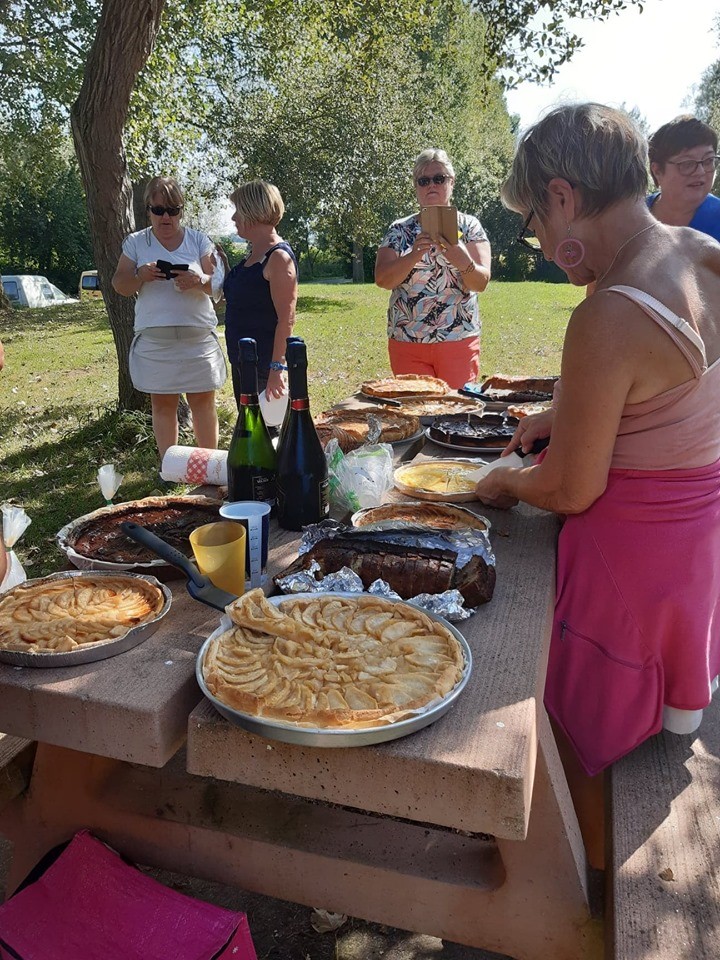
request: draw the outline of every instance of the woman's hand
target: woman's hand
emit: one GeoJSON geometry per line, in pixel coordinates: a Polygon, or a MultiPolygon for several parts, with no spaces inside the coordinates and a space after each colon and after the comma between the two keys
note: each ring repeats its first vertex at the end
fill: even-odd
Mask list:
{"type": "Polygon", "coordinates": [[[172,272],[174,279],[176,289],[181,292],[186,292],[193,289],[204,286],[208,282],[209,278],[207,275],[193,269],[189,269],[185,271],[172,272]]]}
{"type": "Polygon", "coordinates": [[[443,236],[441,236],[439,248],[445,259],[461,273],[476,262],[469,252],[467,247],[464,242],[460,239],[453,243],[443,236]]]}
{"type": "Polygon", "coordinates": [[[506,448],[501,452],[501,458],[520,448],[526,453],[530,451],[535,441],[550,437],[555,414],[555,410],[552,408],[540,413],[529,415],[520,419],[519,424],[506,448]]]}
{"type": "Polygon", "coordinates": [[[477,483],[475,490],[478,499],[486,505],[499,509],[509,509],[518,504],[518,499],[507,494],[504,490],[504,480],[515,468],[498,468],[491,471],[477,483]]]}
{"type": "Polygon", "coordinates": [[[136,272],[136,277],[144,283],[148,283],[158,280],[165,280],[165,274],[157,268],[156,262],[150,262],[137,267],[136,272]]]}
{"type": "Polygon", "coordinates": [[[269,373],[266,389],[266,397],[268,401],[282,396],[287,392],[287,388],[285,382],[282,371],[272,370],[269,373]]]}
{"type": "Polygon", "coordinates": [[[419,260],[426,254],[436,254],[438,245],[429,234],[422,232],[416,237],[412,247],[412,252],[415,257],[415,263],[419,260]]]}

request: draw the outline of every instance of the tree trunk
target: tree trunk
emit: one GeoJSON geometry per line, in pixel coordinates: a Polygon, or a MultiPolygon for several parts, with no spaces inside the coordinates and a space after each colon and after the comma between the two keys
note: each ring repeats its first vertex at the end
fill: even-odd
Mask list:
{"type": "Polygon", "coordinates": [[[2,284],[2,280],[0,278],[0,316],[4,313],[9,313],[12,309],[10,302],[6,295],[2,284]]]}
{"type": "Polygon", "coordinates": [[[353,283],[365,283],[364,262],[364,248],[362,243],[358,240],[354,238],[352,246],[352,277],[353,283]]]}
{"type": "Polygon", "coordinates": [[[138,181],[133,181],[132,185],[133,199],[133,206],[135,226],[136,229],[141,229],[146,226],[148,219],[144,197],[145,188],[149,181],[148,177],[138,181]]]}
{"type": "Polygon", "coordinates": [[[118,357],[118,398],[121,409],[144,409],[148,399],[134,389],[129,375],[128,356],[133,333],[134,315],[134,299],[119,296],[112,288],[111,281],[119,258],[124,237],[134,229],[133,198],[122,137],[130,99],[136,79],[151,53],[166,0],[104,0],[96,35],[88,55],[81,90],[71,112],[72,132],[86,196],[95,261],[118,357]]]}

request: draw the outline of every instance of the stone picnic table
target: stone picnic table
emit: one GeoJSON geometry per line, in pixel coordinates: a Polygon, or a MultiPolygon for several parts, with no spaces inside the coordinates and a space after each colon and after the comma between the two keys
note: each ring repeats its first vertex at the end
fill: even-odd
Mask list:
{"type": "MultiPolygon", "coordinates": [[[[292,745],[252,735],[224,720],[201,695],[194,676],[196,654],[221,615],[188,597],[183,580],[172,582],[173,606],[157,631],[141,645],[117,657],[79,667],[45,670],[0,665],[0,731],[39,741],[30,788],[0,813],[0,831],[15,843],[8,888],[12,890],[46,851],[84,826],[137,862],[236,885],[249,890],[501,952],[519,960],[582,960],[599,956],[597,924],[590,920],[583,848],[564,776],[542,701],[554,585],[557,520],[551,515],[523,505],[505,513],[466,504],[492,520],[491,540],[498,561],[495,598],[458,626],[472,648],[473,672],[465,690],[447,714],[412,736],[375,746],[327,749],[292,745]]],[[[272,521],[269,573],[278,572],[296,557],[299,535],[280,530],[272,521]]],[[[443,456],[446,452],[428,442],[418,453],[418,442],[395,456],[443,456]]]]}

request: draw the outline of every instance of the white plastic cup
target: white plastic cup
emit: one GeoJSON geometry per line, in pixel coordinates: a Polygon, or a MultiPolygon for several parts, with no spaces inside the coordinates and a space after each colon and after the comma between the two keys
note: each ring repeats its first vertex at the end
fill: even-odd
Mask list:
{"type": "Polygon", "coordinates": [[[281,397],[277,398],[268,399],[265,390],[260,392],[259,401],[260,408],[265,422],[267,426],[272,427],[280,426],[283,422],[288,405],[288,393],[284,393],[281,397]]]}
{"type": "Polygon", "coordinates": [[[249,585],[251,589],[261,586],[267,579],[266,573],[269,544],[269,516],[271,508],[269,504],[259,501],[240,501],[224,504],[220,509],[220,515],[225,519],[241,523],[246,529],[246,578],[249,573],[249,585]]]}

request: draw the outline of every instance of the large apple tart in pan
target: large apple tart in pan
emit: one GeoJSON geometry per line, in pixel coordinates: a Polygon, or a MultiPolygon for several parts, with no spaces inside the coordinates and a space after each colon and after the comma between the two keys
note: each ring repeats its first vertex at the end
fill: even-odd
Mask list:
{"type": "Polygon", "coordinates": [[[89,644],[120,639],[130,630],[159,616],[165,605],[165,596],[159,587],[141,578],[118,575],[97,577],[84,575],[34,581],[20,585],[0,598],[0,649],[30,653],[68,652],[89,644]]]}
{"type": "Polygon", "coordinates": [[[250,592],[225,609],[235,625],[217,637],[208,647],[202,671],[210,693],[230,708],[255,716],[325,729],[373,727],[392,723],[447,696],[462,678],[465,660],[459,643],[449,629],[412,606],[364,594],[354,598],[325,595],[284,600],[279,608],[270,603],[259,589],[250,592]]]}

